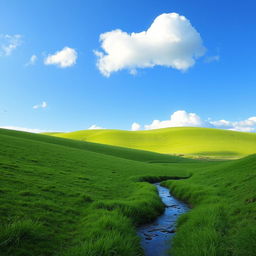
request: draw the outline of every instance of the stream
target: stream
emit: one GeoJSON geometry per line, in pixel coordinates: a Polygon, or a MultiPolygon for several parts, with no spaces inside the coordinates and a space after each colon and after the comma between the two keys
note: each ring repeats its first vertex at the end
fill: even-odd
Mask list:
{"type": "Polygon", "coordinates": [[[158,193],[162,201],[166,206],[163,214],[160,216],[153,222],[139,227],[137,231],[138,234],[141,239],[141,245],[144,250],[145,256],[169,256],[168,252],[171,246],[171,240],[175,233],[175,229],[177,218],[182,214],[188,211],[189,208],[183,202],[179,201],[173,197],[170,193],[169,189],[166,188],[160,185],[160,183],[153,184],[157,187],[158,193]]]}

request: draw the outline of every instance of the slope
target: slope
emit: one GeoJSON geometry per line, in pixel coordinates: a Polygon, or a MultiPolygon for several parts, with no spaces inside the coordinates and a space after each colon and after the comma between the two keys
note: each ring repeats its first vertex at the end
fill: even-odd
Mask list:
{"type": "Polygon", "coordinates": [[[59,137],[68,138],[86,141],[106,144],[131,148],[152,151],[160,153],[202,157],[231,158],[236,158],[248,155],[249,154],[256,153],[256,133],[251,133],[237,132],[233,131],[207,128],[180,127],[178,128],[167,128],[163,129],[131,132],[132,131],[112,130],[88,130],[65,133],[56,133],[51,135],[59,137]]]}
{"type": "MultiPolygon", "coordinates": [[[[122,149],[111,147],[103,148],[99,145],[21,132],[0,130],[0,171],[1,175],[0,184],[0,247],[1,255],[92,255],[109,255],[110,251],[117,255],[139,255],[141,251],[134,225],[147,221],[155,217],[163,208],[154,188],[149,184],[137,181],[144,176],[176,176],[184,177],[188,175],[187,162],[183,167],[174,162],[168,167],[157,164],[150,164],[142,161],[160,160],[166,159],[166,155],[161,159],[161,155],[157,154],[138,151],[137,161],[120,157],[120,155],[131,154],[125,158],[133,158],[137,150],[129,150],[124,153],[122,149]],[[112,155],[107,154],[108,150],[112,150],[112,155]]],[[[195,162],[190,164],[197,166],[201,164],[195,162]]]]}
{"type": "Polygon", "coordinates": [[[133,160],[147,162],[190,162],[192,161],[185,158],[175,156],[171,156],[167,154],[162,154],[143,150],[139,150],[128,148],[108,145],[81,141],[70,139],[64,139],[60,137],[51,137],[46,135],[38,134],[34,134],[30,133],[4,129],[0,129],[2,135],[14,136],[20,138],[32,140],[47,143],[55,144],[73,148],[86,150],[101,154],[110,155],[117,157],[133,160]]]}
{"type": "Polygon", "coordinates": [[[0,130],[0,230],[0,250],[2,256],[30,256],[35,255],[56,256],[108,256],[112,255],[129,256],[143,255],[136,234],[135,226],[150,221],[164,209],[153,186],[145,181],[155,181],[175,177],[190,177],[189,179],[163,182],[178,197],[186,201],[192,206],[192,210],[180,218],[173,246],[173,256],[234,256],[255,256],[256,219],[255,221],[256,199],[255,183],[256,179],[256,155],[233,161],[184,161],[178,157],[162,155],[151,152],[132,150],[60,138],[5,130],[0,130]]]}
{"type": "Polygon", "coordinates": [[[171,188],[173,194],[182,199],[188,202],[193,206],[193,210],[181,217],[179,221],[178,232],[174,239],[173,255],[184,256],[215,256],[213,255],[224,256],[228,255],[235,256],[254,256],[256,251],[256,220],[255,216],[256,210],[256,155],[253,155],[234,161],[223,163],[216,167],[207,167],[194,173],[190,179],[179,181],[167,181],[163,183],[167,186],[171,188]]]}

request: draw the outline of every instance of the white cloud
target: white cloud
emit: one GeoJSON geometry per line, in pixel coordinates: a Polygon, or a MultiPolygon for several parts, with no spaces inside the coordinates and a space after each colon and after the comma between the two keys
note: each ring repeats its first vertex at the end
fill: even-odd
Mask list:
{"type": "Polygon", "coordinates": [[[137,33],[132,33],[130,34],[119,29],[104,33],[100,35],[101,46],[104,52],[94,51],[95,54],[98,58],[97,65],[101,73],[106,76],[110,76],[111,73],[124,69],[128,69],[132,74],[136,68],[146,68],[153,67],[157,65],[164,66],[184,71],[191,67],[195,64],[195,60],[206,53],[200,35],[192,25],[188,19],[176,13],[165,13],[158,16],[147,30],[137,33]]]}
{"type": "Polygon", "coordinates": [[[37,56],[33,54],[30,58],[26,65],[26,66],[33,65],[35,64],[38,58],[37,56]]]}
{"type": "Polygon", "coordinates": [[[10,126],[0,126],[0,128],[12,130],[23,131],[33,133],[39,133],[48,132],[52,132],[54,131],[50,131],[38,129],[26,128],[22,127],[10,126]]]}
{"type": "Polygon", "coordinates": [[[206,63],[217,62],[220,60],[220,56],[218,55],[214,55],[216,56],[209,56],[205,58],[205,61],[206,63]]]}
{"type": "Polygon", "coordinates": [[[91,130],[100,129],[105,129],[105,128],[98,126],[95,124],[93,125],[92,125],[87,129],[91,130]]]}
{"type": "Polygon", "coordinates": [[[44,63],[46,65],[56,65],[62,68],[70,67],[76,64],[77,57],[78,55],[74,48],[65,47],[60,51],[59,51],[52,55],[49,55],[45,58],[44,63]]]}
{"type": "Polygon", "coordinates": [[[140,130],[141,126],[139,123],[134,122],[131,127],[132,132],[133,131],[137,131],[140,130]]]}
{"type": "Polygon", "coordinates": [[[136,69],[131,69],[130,72],[130,74],[135,76],[136,74],[137,76],[138,72],[136,69]]]}
{"type": "Polygon", "coordinates": [[[11,54],[21,43],[21,38],[22,36],[18,34],[12,35],[4,34],[0,34],[0,56],[7,56],[11,55],[11,54]]]}
{"type": "MultiPolygon", "coordinates": [[[[245,132],[256,132],[256,116],[252,116],[247,119],[239,121],[230,121],[223,119],[214,121],[210,118],[203,120],[200,116],[195,113],[189,113],[184,110],[179,110],[170,115],[170,119],[161,121],[159,120],[153,120],[152,123],[144,126],[145,130],[157,129],[171,127],[207,127],[223,129],[245,132]]],[[[133,123],[134,127],[132,125],[132,130],[136,128],[137,123],[133,123]]]]}
{"type": "Polygon", "coordinates": [[[48,106],[47,102],[44,101],[41,103],[33,106],[34,109],[45,108],[48,106]]]}
{"type": "Polygon", "coordinates": [[[214,121],[210,121],[210,122],[213,126],[220,127],[227,127],[231,125],[231,122],[223,119],[222,120],[214,121]]]}
{"type": "Polygon", "coordinates": [[[247,119],[240,121],[230,121],[224,120],[212,121],[209,123],[218,128],[224,129],[228,129],[230,130],[248,132],[252,132],[256,131],[256,116],[254,116],[247,119]]]}
{"type": "Polygon", "coordinates": [[[147,125],[145,125],[145,129],[147,130],[163,128],[172,127],[179,127],[188,126],[195,127],[199,127],[203,125],[203,121],[201,119],[197,114],[193,113],[187,113],[186,111],[182,110],[178,110],[171,115],[169,120],[160,121],[158,120],[154,120],[151,124],[147,125]]]}
{"type": "Polygon", "coordinates": [[[228,130],[230,130],[244,132],[255,132],[256,130],[256,128],[254,127],[235,127],[228,130]]]}

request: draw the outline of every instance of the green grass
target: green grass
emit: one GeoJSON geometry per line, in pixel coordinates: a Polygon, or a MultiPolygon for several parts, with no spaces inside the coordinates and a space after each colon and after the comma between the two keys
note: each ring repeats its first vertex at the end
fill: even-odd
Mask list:
{"type": "MultiPolygon", "coordinates": [[[[186,159],[175,156],[165,155],[144,151],[97,144],[48,136],[0,129],[0,254],[4,256],[56,256],[134,256],[143,254],[136,233],[136,226],[150,221],[160,214],[163,208],[154,186],[145,181],[153,182],[170,178],[191,178],[164,182],[176,196],[186,201],[193,207],[191,211],[180,218],[173,246],[173,256],[234,256],[255,255],[256,207],[256,155],[233,161],[203,161],[186,159]]],[[[235,151],[230,145],[229,151],[235,151]]]]}
{"type": "Polygon", "coordinates": [[[166,186],[169,187],[174,195],[183,200],[190,203],[193,208],[190,212],[182,216],[179,220],[178,232],[174,239],[173,248],[173,254],[180,256],[205,256],[203,255],[212,256],[230,255],[239,256],[254,256],[256,252],[256,154],[251,156],[231,162],[222,163],[219,167],[207,167],[202,170],[195,172],[191,178],[186,180],[172,181],[166,181],[162,183],[166,186]]]}
{"type": "Polygon", "coordinates": [[[49,135],[66,138],[119,146],[137,149],[152,151],[160,153],[169,154],[185,155],[191,157],[210,158],[237,158],[256,153],[256,134],[216,129],[204,128],[178,127],[180,128],[171,128],[143,131],[136,131],[106,130],[90,130],[78,131],[67,133],[53,133],[49,135]]]}
{"type": "MultiPolygon", "coordinates": [[[[0,247],[1,255],[120,255],[140,255],[141,251],[135,229],[135,225],[151,220],[163,210],[163,206],[158,197],[154,187],[147,183],[138,181],[145,176],[189,176],[186,168],[178,166],[184,159],[142,151],[105,146],[28,133],[4,130],[0,129],[0,171],[1,175],[0,184],[0,247]],[[171,162],[175,167],[149,163],[157,160],[161,162],[171,162]]],[[[194,166],[200,163],[190,161],[194,166]]],[[[188,165],[189,161],[184,161],[184,165],[188,165]]]]}

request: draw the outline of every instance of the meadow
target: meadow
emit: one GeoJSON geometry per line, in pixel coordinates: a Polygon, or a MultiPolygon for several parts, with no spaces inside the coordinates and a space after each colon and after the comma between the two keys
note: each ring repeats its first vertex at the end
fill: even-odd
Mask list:
{"type": "Polygon", "coordinates": [[[109,130],[110,129],[94,130],[86,130],[64,133],[55,133],[49,134],[54,136],[99,143],[125,147],[156,152],[166,154],[171,154],[182,155],[186,157],[199,158],[236,159],[256,152],[256,134],[252,133],[238,132],[234,131],[209,128],[191,127],[180,127],[176,128],[168,128],[151,130],[137,131],[109,130]]]}
{"type": "Polygon", "coordinates": [[[184,256],[222,255],[247,256],[254,256],[256,252],[256,155],[252,155],[239,160],[223,163],[219,166],[206,167],[201,170],[197,170],[191,178],[185,180],[175,181],[166,181],[162,183],[171,189],[173,195],[184,201],[188,202],[193,207],[191,211],[181,216],[178,223],[178,231],[173,242],[173,255],[184,256]]]}
{"type": "MultiPolygon", "coordinates": [[[[211,161],[191,159],[165,154],[127,148],[80,141],[78,137],[72,139],[0,129],[0,223],[1,227],[0,240],[1,255],[28,256],[36,255],[93,256],[129,256],[144,255],[136,233],[136,226],[151,221],[163,211],[164,207],[159,198],[154,187],[150,182],[162,181],[165,186],[169,187],[174,195],[190,204],[193,209],[180,218],[173,246],[173,254],[178,256],[253,255],[256,250],[256,185],[256,156],[252,155],[241,159],[228,161],[211,161]]],[[[243,155],[254,150],[255,140],[246,133],[246,138],[237,135],[240,147],[229,145],[229,152],[237,152],[236,156],[243,155]]],[[[149,145],[149,137],[145,140],[149,145]]],[[[134,148],[139,147],[134,143],[134,148]]],[[[150,148],[140,148],[145,150],[150,148]]]]}

